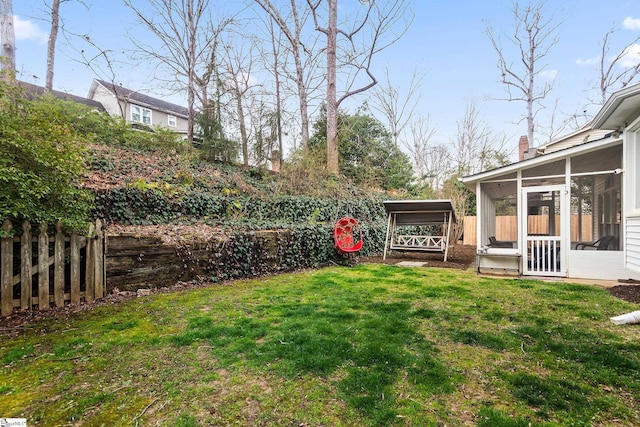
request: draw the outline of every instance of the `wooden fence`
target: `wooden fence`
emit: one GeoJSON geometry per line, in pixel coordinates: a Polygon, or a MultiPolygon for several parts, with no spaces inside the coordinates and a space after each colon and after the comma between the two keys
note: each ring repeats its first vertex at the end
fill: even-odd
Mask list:
{"type": "MultiPolygon", "coordinates": [[[[495,236],[497,240],[510,241],[517,241],[517,216],[496,216],[495,231],[495,236]]],[[[593,241],[592,219],[592,215],[583,215],[581,223],[582,231],[578,234],[578,215],[572,215],[571,220],[571,232],[570,237],[572,242],[581,241],[593,241]]],[[[466,245],[476,245],[476,226],[477,220],[475,216],[466,216],[464,219],[464,228],[463,243],[466,245]]],[[[528,219],[529,230],[534,234],[545,234],[548,229],[548,216],[544,215],[530,215],[528,219]]],[[[560,224],[560,217],[556,216],[556,224],[560,224]]]]}
{"type": "Polygon", "coordinates": [[[64,233],[62,225],[58,224],[53,235],[48,234],[46,225],[40,225],[38,234],[31,234],[31,224],[25,221],[22,225],[19,236],[13,236],[15,231],[10,221],[4,221],[0,239],[0,316],[10,315],[15,308],[47,310],[52,303],[57,307],[62,307],[67,303],[78,304],[83,298],[87,303],[105,294],[105,264],[104,260],[105,246],[103,225],[99,219],[95,224],[91,224],[87,236],[78,236],[75,232],[69,235],[64,233]]]}

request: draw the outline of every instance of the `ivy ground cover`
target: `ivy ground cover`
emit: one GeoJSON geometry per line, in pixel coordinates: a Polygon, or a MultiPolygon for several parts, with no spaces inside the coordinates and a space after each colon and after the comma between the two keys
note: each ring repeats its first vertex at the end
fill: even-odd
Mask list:
{"type": "Polygon", "coordinates": [[[637,306],[611,297],[605,290],[588,286],[527,280],[481,278],[469,271],[399,267],[365,263],[354,268],[336,267],[177,292],[156,294],[32,324],[19,334],[0,336],[0,417],[25,417],[29,425],[52,426],[68,425],[251,426],[562,426],[640,426],[640,326],[613,326],[608,317],[636,310],[637,306]]]}

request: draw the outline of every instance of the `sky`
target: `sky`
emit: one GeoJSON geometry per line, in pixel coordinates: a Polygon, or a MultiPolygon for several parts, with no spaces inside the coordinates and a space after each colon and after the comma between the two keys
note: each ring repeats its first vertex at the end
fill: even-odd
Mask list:
{"type": "MultiPolygon", "coordinates": [[[[392,83],[405,95],[413,75],[420,75],[422,83],[412,99],[419,100],[414,116],[428,117],[438,142],[445,144],[456,138],[457,126],[470,102],[477,103],[482,121],[497,134],[504,133],[515,149],[519,136],[527,134],[526,123],[519,120],[525,111],[524,102],[507,102],[505,88],[499,81],[497,55],[485,33],[489,25],[509,49],[503,35],[513,30],[512,0],[412,0],[414,20],[402,38],[375,58],[374,64],[379,76],[386,67],[392,83]]],[[[596,98],[592,89],[599,78],[598,60],[604,35],[612,29],[616,30],[611,39],[611,55],[615,54],[640,36],[640,1],[634,0],[587,0],[547,0],[545,11],[558,26],[558,42],[540,63],[546,66],[543,78],[553,84],[553,89],[544,101],[545,107],[537,116],[538,135],[550,125],[555,110],[555,122],[572,114],[591,116],[599,109],[588,100],[596,98]]],[[[63,2],[60,10],[66,32],[89,36],[94,43],[111,51],[118,60],[114,67],[117,73],[116,81],[126,87],[157,96],[163,94],[163,89],[149,77],[153,74],[148,64],[129,63],[124,54],[131,46],[131,36],[144,40],[148,35],[137,24],[131,11],[118,0],[85,0],[86,8],[76,0],[63,2]]],[[[46,47],[49,29],[48,16],[44,0],[13,0],[13,7],[16,37],[16,62],[19,79],[44,86],[46,65],[46,47]]],[[[79,42],[59,36],[55,63],[54,88],[85,97],[96,73],[82,63],[79,42]]],[[[640,45],[634,45],[624,65],[630,66],[640,61],[640,45]]],[[[236,7],[241,1],[230,0],[217,3],[229,8],[236,7]]],[[[346,107],[355,109],[367,96],[352,100],[346,107]]],[[[170,100],[186,106],[186,97],[173,95],[170,100]]],[[[341,11],[357,0],[340,0],[341,11]]],[[[546,142],[540,135],[536,145],[546,142]]]]}

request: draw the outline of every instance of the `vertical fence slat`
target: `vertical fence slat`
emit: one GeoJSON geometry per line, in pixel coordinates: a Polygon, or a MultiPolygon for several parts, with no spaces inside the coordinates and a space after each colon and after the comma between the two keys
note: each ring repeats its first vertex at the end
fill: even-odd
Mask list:
{"type": "Polygon", "coordinates": [[[11,221],[7,220],[2,224],[2,236],[0,240],[0,253],[2,254],[1,267],[2,273],[0,279],[0,313],[3,317],[11,314],[13,310],[13,237],[11,236],[12,226],[11,221]]]}
{"type": "Polygon", "coordinates": [[[32,276],[33,275],[32,262],[33,257],[32,250],[32,246],[31,225],[26,219],[23,223],[23,233],[21,237],[21,309],[30,309],[32,305],[32,285],[33,281],[32,276]]]}
{"type": "Polygon", "coordinates": [[[72,304],[80,304],[80,252],[78,236],[76,232],[72,232],[70,239],[70,275],[71,291],[70,296],[72,304]]]}
{"type": "Polygon", "coordinates": [[[95,250],[95,228],[94,224],[90,224],[87,236],[86,249],[86,254],[85,258],[86,262],[85,281],[85,301],[90,302],[94,300],[95,292],[95,258],[94,254],[95,250]]]}
{"type": "Polygon", "coordinates": [[[95,291],[94,293],[95,297],[99,298],[104,296],[104,248],[103,231],[101,222],[98,218],[96,221],[96,244],[94,253],[95,261],[95,272],[94,276],[95,284],[95,291]]]}
{"type": "Polygon", "coordinates": [[[14,308],[31,309],[37,304],[39,310],[49,310],[52,298],[55,306],[61,307],[69,300],[65,300],[65,282],[70,281],[70,303],[79,304],[82,298],[82,268],[84,267],[86,285],[84,295],[85,301],[89,302],[104,296],[106,280],[105,271],[105,255],[106,245],[102,222],[98,220],[89,226],[88,237],[83,237],[74,232],[69,236],[70,245],[66,247],[66,238],[61,223],[57,223],[55,235],[49,237],[47,224],[41,224],[37,235],[32,229],[32,225],[26,220],[22,225],[22,234],[20,238],[20,266],[14,265],[14,246],[18,239],[14,243],[13,226],[7,219],[2,225],[2,232],[0,236],[0,316],[9,316],[14,308]],[[13,300],[15,286],[20,286],[20,300],[13,300]],[[34,276],[37,277],[37,289],[34,295],[33,284],[34,276]],[[70,277],[66,277],[66,265],[68,261],[70,277]],[[86,246],[86,252],[83,258],[81,252],[82,246],[86,246]],[[14,266],[20,270],[20,275],[14,275],[14,266]],[[50,277],[51,264],[53,267],[53,277],[50,277]],[[50,250],[51,242],[54,250],[52,255],[50,250]],[[34,242],[38,243],[34,253],[34,242]]]}
{"type": "Polygon", "coordinates": [[[63,227],[60,221],[56,226],[56,231],[54,245],[54,298],[55,306],[60,307],[64,307],[64,260],[65,238],[62,229],[63,227]]]}
{"type": "Polygon", "coordinates": [[[47,233],[47,226],[44,224],[40,224],[40,233],[38,237],[38,305],[40,310],[49,310],[49,237],[47,233]]]}

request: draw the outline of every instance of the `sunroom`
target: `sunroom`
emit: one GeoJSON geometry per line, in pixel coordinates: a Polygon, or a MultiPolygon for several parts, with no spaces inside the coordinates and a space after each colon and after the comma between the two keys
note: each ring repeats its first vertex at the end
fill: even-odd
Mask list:
{"type": "Polygon", "coordinates": [[[602,263],[623,269],[622,250],[624,246],[621,231],[622,201],[622,140],[611,135],[605,139],[529,160],[504,168],[465,178],[464,183],[474,187],[477,197],[477,215],[478,269],[509,270],[525,275],[563,276],[578,277],[595,275],[590,270],[602,263]]]}
{"type": "Polygon", "coordinates": [[[640,84],[615,92],[590,123],[575,133],[538,149],[535,157],[497,169],[462,178],[462,182],[476,193],[477,209],[477,222],[476,231],[478,272],[512,272],[523,275],[549,276],[596,279],[640,279],[640,152],[640,84]]]}

